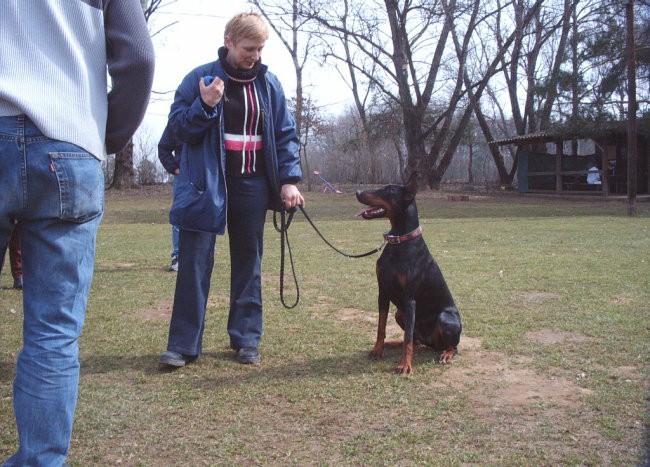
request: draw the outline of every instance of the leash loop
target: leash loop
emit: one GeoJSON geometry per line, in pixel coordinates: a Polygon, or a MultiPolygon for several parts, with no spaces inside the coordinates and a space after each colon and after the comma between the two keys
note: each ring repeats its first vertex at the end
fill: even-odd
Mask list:
{"type": "Polygon", "coordinates": [[[274,211],[273,222],[275,230],[279,232],[281,237],[280,258],[280,299],[283,306],[287,309],[293,309],[298,305],[300,297],[300,292],[298,283],[288,235],[288,229],[295,213],[295,209],[290,210],[288,217],[284,205],[280,211],[281,223],[278,228],[277,217],[277,211],[274,211]],[[292,274],[296,291],[296,295],[295,302],[290,305],[287,304],[284,296],[284,280],[285,258],[285,244],[288,251],[292,274]]]}

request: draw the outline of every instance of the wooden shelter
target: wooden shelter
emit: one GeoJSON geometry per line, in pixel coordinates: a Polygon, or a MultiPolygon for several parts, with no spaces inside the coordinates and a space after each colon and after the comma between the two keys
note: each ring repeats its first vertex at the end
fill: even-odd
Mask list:
{"type": "MultiPolygon", "coordinates": [[[[628,174],[627,163],[627,131],[626,122],[612,122],[601,126],[573,131],[560,127],[547,131],[493,141],[489,143],[500,146],[512,144],[517,146],[518,158],[517,177],[518,191],[523,193],[534,192],[570,194],[625,195],[627,191],[628,174]],[[587,154],[579,154],[577,141],[589,141],[594,151],[587,154]]],[[[650,118],[637,120],[637,194],[649,194],[650,180],[649,166],[650,152],[650,118]]]]}

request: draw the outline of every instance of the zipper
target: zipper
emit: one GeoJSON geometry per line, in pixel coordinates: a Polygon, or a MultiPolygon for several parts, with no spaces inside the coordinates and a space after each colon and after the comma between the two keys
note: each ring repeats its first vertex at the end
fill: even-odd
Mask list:
{"type": "MultiPolygon", "coordinates": [[[[225,196],[224,202],[225,208],[225,218],[227,223],[228,215],[228,188],[226,176],[225,166],[226,164],[224,152],[224,146],[225,144],[224,139],[223,116],[223,103],[219,117],[219,156],[218,154],[219,160],[218,161],[220,173],[221,173],[223,180],[225,196]]],[[[225,96],[225,90],[224,93],[225,96]]]]}
{"type": "MultiPolygon", "coordinates": [[[[281,188],[280,184],[279,175],[279,162],[277,159],[277,153],[275,145],[274,131],[274,127],[272,121],[272,109],[270,87],[268,82],[265,78],[265,82],[267,93],[267,100],[270,113],[269,125],[264,124],[269,128],[265,128],[266,132],[265,133],[270,135],[269,139],[271,148],[272,168],[273,177],[276,190],[278,198],[280,197],[281,188]]],[[[264,111],[262,109],[263,116],[264,117],[264,111]]],[[[265,119],[263,118],[264,123],[265,119]]]]}

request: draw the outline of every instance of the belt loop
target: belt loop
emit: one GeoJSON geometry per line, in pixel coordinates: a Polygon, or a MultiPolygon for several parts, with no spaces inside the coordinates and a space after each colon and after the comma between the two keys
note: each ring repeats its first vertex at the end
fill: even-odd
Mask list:
{"type": "Polygon", "coordinates": [[[18,135],[21,142],[24,142],[25,138],[25,123],[26,115],[21,113],[18,117],[17,122],[18,126],[17,131],[18,135]]]}

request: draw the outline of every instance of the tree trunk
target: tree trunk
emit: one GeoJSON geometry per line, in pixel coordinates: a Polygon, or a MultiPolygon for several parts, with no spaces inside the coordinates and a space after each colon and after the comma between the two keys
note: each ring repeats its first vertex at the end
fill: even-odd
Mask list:
{"type": "MultiPolygon", "coordinates": [[[[507,171],[503,157],[498,147],[494,145],[488,145],[491,154],[499,175],[500,183],[504,185],[511,185],[512,181],[512,177],[507,171]]],[[[491,141],[494,139],[491,132],[489,124],[482,111],[480,105],[476,105],[474,111],[486,141],[491,141]]]]}
{"type": "Polygon", "coordinates": [[[475,184],[474,183],[473,166],[473,145],[471,144],[469,145],[468,166],[468,183],[471,185],[475,184]]]}
{"type": "Polygon", "coordinates": [[[135,179],[135,174],[133,158],[134,158],[134,146],[132,140],[130,140],[126,147],[115,155],[115,169],[113,181],[111,188],[120,189],[132,188],[136,186],[135,179]]]}

